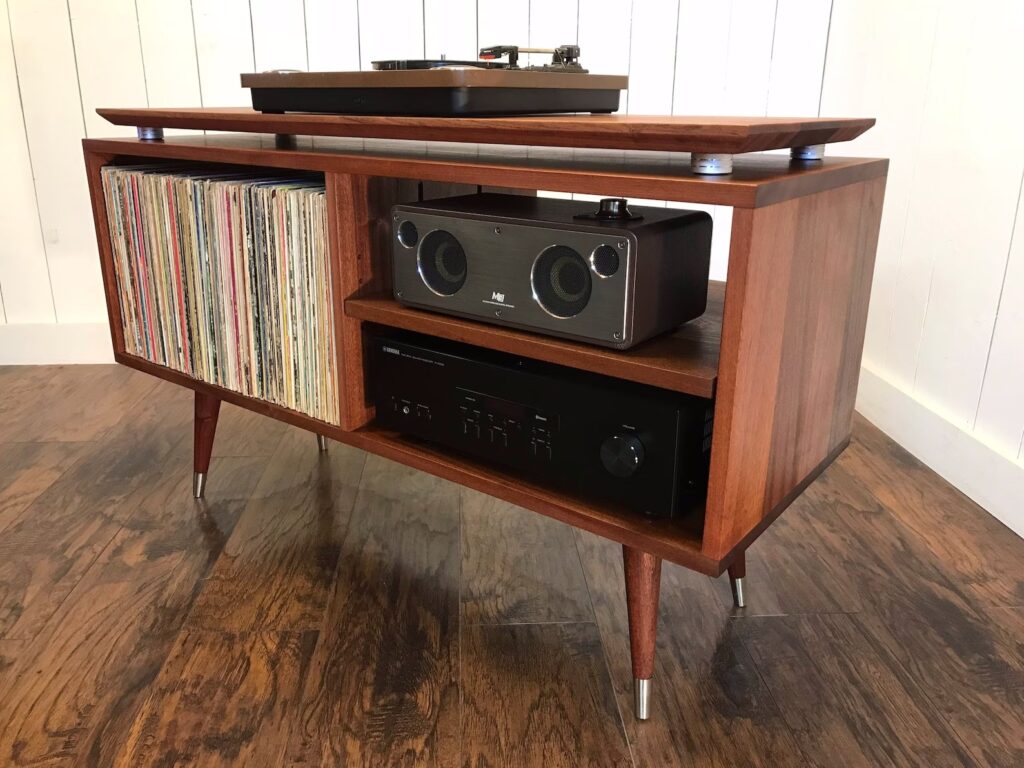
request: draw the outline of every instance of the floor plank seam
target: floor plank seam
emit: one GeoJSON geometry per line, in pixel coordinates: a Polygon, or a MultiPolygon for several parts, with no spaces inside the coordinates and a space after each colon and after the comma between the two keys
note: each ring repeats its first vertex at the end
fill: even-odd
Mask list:
{"type": "Polygon", "coordinates": [[[524,626],[535,626],[584,625],[597,624],[596,618],[592,620],[566,620],[532,621],[494,622],[480,622],[468,623],[464,626],[468,629],[481,629],[524,626]]]}
{"type": "Polygon", "coordinates": [[[736,620],[740,621],[754,619],[762,619],[796,617],[833,616],[850,616],[857,615],[863,612],[863,609],[851,610],[831,611],[827,610],[821,611],[806,611],[757,614],[757,613],[730,614],[728,618],[731,620],[736,620]]]}

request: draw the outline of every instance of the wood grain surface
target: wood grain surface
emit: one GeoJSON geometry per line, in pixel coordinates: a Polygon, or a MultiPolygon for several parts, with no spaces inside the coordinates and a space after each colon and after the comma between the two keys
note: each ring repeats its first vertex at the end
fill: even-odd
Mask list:
{"type": "Polygon", "coordinates": [[[374,295],[347,301],[345,310],[350,316],[383,325],[412,330],[444,338],[595,372],[703,397],[713,397],[717,375],[725,284],[713,280],[709,285],[707,311],[702,317],[681,326],[674,332],[651,339],[630,350],[620,351],[539,335],[504,327],[484,324],[401,305],[390,296],[374,295]]]}
{"type": "Polygon", "coordinates": [[[831,461],[849,440],[885,180],[879,179],[752,211],[734,211],[715,410],[715,429],[702,550],[712,557],[726,558],[787,506],[796,492],[831,461]]]}
{"type": "Polygon", "coordinates": [[[202,392],[196,391],[194,397],[194,417],[193,464],[195,473],[207,473],[209,466],[213,449],[221,402],[218,398],[202,392]]]}
{"type": "MultiPolygon", "coordinates": [[[[485,146],[451,147],[422,141],[402,142],[355,139],[299,139],[289,148],[276,147],[273,136],[211,134],[204,136],[170,136],[158,143],[125,138],[82,140],[88,158],[99,157],[101,161],[110,157],[175,159],[449,183],[480,184],[528,190],[544,190],[734,206],[748,208],[763,206],[886,175],[889,161],[880,159],[828,157],[819,162],[791,163],[788,158],[772,155],[736,158],[732,175],[707,178],[690,171],[688,155],[638,151],[557,149],[531,155],[516,147],[485,146]]],[[[97,230],[101,232],[106,220],[97,222],[97,230]]]]}
{"type": "Polygon", "coordinates": [[[462,489],[462,575],[461,604],[463,621],[466,625],[592,621],[593,615],[586,583],[577,558],[565,558],[563,554],[574,547],[571,528],[477,491],[462,489]]]}
{"type": "Polygon", "coordinates": [[[292,729],[287,756],[289,763],[323,765],[449,766],[458,764],[459,724],[459,489],[453,485],[374,456],[368,457],[339,561],[336,580],[297,716],[302,728],[292,729]]]}
{"type": "MultiPolygon", "coordinates": [[[[26,501],[0,534],[3,617],[0,627],[0,765],[8,766],[578,766],[1018,766],[1024,762],[1024,658],[1023,543],[864,421],[855,420],[852,445],[747,552],[747,609],[734,613],[728,582],[664,563],[649,722],[635,721],[621,545],[333,442],[322,456],[311,433],[274,423],[263,433],[251,414],[225,404],[205,501],[191,499],[192,397],[175,386],[157,383],[111,424],[95,419],[91,439],[32,441],[26,422],[0,446],[0,465],[12,469],[12,496],[26,501]]],[[[72,369],[0,369],[0,380],[28,404],[49,373],[69,393],[93,381],[95,371],[72,369]]],[[[78,413],[80,402],[71,396],[52,401],[43,434],[78,413]]],[[[111,390],[130,392],[135,373],[114,366],[103,379],[111,390]]]]}
{"type": "Polygon", "coordinates": [[[372,419],[373,413],[370,397],[363,387],[365,383],[361,321],[345,312],[345,302],[350,298],[381,291],[389,285],[389,273],[384,267],[390,236],[390,207],[401,201],[398,180],[330,173],[325,178],[327,191],[332,307],[334,314],[334,339],[337,385],[340,401],[340,423],[347,431],[363,426],[372,419]]]}
{"type": "Polygon", "coordinates": [[[341,545],[355,498],[366,454],[344,445],[332,445],[326,454],[318,452],[312,434],[290,429],[284,436],[217,561],[213,566],[188,620],[190,628],[238,632],[255,631],[297,631],[319,628],[332,586],[341,545]]]}
{"type": "Polygon", "coordinates": [[[588,147],[665,151],[741,153],[796,146],[852,140],[875,124],[872,118],[791,118],[712,116],[566,115],[511,117],[423,117],[286,114],[265,114],[245,108],[195,108],[175,109],[145,108],[137,109],[100,109],[96,112],[115,125],[208,129],[213,130],[436,141],[523,144],[539,146],[588,147]]]}
{"type": "Polygon", "coordinates": [[[73,442],[18,442],[14,443],[0,443],[0,534],[17,519],[31,503],[73,465],[84,451],[86,444],[73,442]]]}
{"type": "Polygon", "coordinates": [[[318,632],[208,632],[185,629],[169,653],[145,703],[134,722],[125,747],[115,765],[130,768],[149,766],[193,766],[206,768],[240,766],[280,766],[292,721],[292,713],[299,700],[318,632]]]}
{"type": "Polygon", "coordinates": [[[593,623],[557,623],[467,627],[463,634],[463,765],[478,768],[498,768],[502,766],[534,766],[608,768],[631,765],[631,758],[604,659],[599,632],[593,623]]]}

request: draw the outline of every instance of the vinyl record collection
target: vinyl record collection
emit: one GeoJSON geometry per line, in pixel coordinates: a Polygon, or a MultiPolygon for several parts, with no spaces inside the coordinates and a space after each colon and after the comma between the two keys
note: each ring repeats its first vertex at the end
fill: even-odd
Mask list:
{"type": "Polygon", "coordinates": [[[326,199],[322,179],[257,177],[250,174],[149,166],[111,166],[102,171],[127,352],[204,381],[299,411],[331,423],[338,423],[332,306],[327,260],[326,199]]]}

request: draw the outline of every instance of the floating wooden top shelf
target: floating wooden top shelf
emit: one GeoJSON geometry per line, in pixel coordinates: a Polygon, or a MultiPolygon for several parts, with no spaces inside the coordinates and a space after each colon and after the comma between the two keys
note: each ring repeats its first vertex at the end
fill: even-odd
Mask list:
{"type": "Polygon", "coordinates": [[[660,152],[588,149],[517,147],[489,144],[461,144],[346,138],[301,138],[288,148],[278,148],[273,137],[253,134],[167,137],[162,141],[144,141],[134,138],[84,139],[85,149],[110,156],[146,157],[216,163],[227,163],[454,183],[478,184],[535,190],[547,190],[755,208],[886,175],[887,159],[826,157],[822,162],[792,163],[786,155],[753,155],[736,159],[731,175],[704,178],[691,172],[688,156],[660,152]]]}
{"type": "Polygon", "coordinates": [[[306,114],[266,114],[246,108],[189,108],[177,109],[139,108],[135,109],[98,109],[99,114],[113,124],[140,127],[205,129],[209,130],[461,142],[479,142],[542,146],[577,147],[685,152],[742,153],[853,140],[875,124],[874,118],[800,118],[607,115],[570,115],[486,118],[365,116],[306,114]]]}

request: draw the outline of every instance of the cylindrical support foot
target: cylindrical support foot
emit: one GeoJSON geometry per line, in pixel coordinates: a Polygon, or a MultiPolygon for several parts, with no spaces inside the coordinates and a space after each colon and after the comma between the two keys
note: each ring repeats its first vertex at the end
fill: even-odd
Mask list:
{"type": "Polygon", "coordinates": [[[746,570],[745,563],[745,552],[738,555],[728,569],[734,602],[736,608],[745,608],[744,583],[746,570]]]}
{"type": "Polygon", "coordinates": [[[630,645],[633,677],[637,686],[636,715],[639,719],[647,719],[649,711],[649,693],[650,681],[653,676],[661,569],[661,559],[651,554],[623,545],[623,552],[630,645]]]}
{"type": "Polygon", "coordinates": [[[319,452],[323,453],[328,451],[328,439],[323,435],[317,434],[317,440],[318,448],[319,452]]]}
{"type": "Polygon", "coordinates": [[[634,678],[634,701],[636,718],[641,721],[649,719],[650,713],[651,679],[634,678]]]}
{"type": "Polygon", "coordinates": [[[206,476],[210,466],[212,451],[221,401],[214,397],[197,391],[195,395],[194,412],[194,481],[193,485],[194,497],[198,499],[202,497],[205,489],[206,476]]]}
{"type": "Polygon", "coordinates": [[[732,173],[733,169],[733,155],[720,153],[703,153],[695,152],[691,154],[691,169],[693,173],[703,175],[723,175],[732,173]]]}
{"type": "Polygon", "coordinates": [[[193,479],[193,494],[195,499],[199,499],[203,498],[205,492],[206,478],[206,472],[195,472],[193,479]]]}
{"type": "Polygon", "coordinates": [[[825,144],[816,144],[814,145],[799,146],[791,148],[791,159],[798,161],[818,161],[823,159],[825,151],[825,144]]]}
{"type": "Polygon", "coordinates": [[[143,141],[163,141],[164,137],[163,128],[155,127],[141,127],[137,127],[137,137],[143,141]]]}

